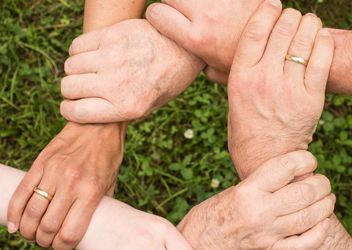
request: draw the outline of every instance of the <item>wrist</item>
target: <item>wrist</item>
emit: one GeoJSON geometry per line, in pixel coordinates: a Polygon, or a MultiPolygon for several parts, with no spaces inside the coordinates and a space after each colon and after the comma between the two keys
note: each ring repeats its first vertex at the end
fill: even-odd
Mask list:
{"type": "Polygon", "coordinates": [[[91,140],[96,140],[98,139],[102,141],[110,147],[116,153],[115,157],[117,163],[112,165],[120,167],[123,159],[124,143],[128,122],[111,123],[103,124],[81,124],[73,122],[68,122],[64,129],[70,131],[69,135],[70,134],[82,135],[84,134],[90,136],[91,140]]]}
{"type": "Polygon", "coordinates": [[[338,219],[335,215],[336,214],[332,214],[330,217],[330,222],[331,220],[330,226],[328,231],[328,235],[324,243],[319,249],[320,250],[333,250],[338,249],[351,250],[352,248],[352,239],[351,237],[338,219]]]}
{"type": "Polygon", "coordinates": [[[265,162],[269,160],[278,156],[286,154],[290,152],[304,150],[308,150],[308,142],[300,142],[295,139],[271,136],[261,135],[249,137],[245,136],[237,136],[233,137],[229,136],[229,152],[238,174],[241,180],[245,180],[248,176],[265,162]]]}

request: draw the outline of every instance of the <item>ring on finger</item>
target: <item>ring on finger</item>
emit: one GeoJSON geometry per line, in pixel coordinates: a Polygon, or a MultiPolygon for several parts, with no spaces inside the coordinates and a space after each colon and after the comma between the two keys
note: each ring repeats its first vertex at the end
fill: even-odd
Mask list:
{"type": "Polygon", "coordinates": [[[37,187],[35,187],[33,191],[38,194],[45,198],[50,202],[52,201],[53,197],[53,196],[42,190],[37,187]]]}
{"type": "Polygon", "coordinates": [[[306,66],[308,65],[308,60],[306,60],[302,58],[296,56],[290,55],[289,54],[284,58],[287,60],[295,62],[303,65],[306,66]]]}

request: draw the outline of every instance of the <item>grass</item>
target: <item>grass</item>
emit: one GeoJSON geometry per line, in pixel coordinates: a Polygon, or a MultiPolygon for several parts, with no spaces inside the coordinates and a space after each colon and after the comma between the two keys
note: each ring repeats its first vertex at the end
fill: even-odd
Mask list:
{"type": "MultiPolygon", "coordinates": [[[[227,109],[226,88],[209,82],[204,75],[200,74],[193,84],[180,96],[148,117],[132,123],[129,127],[126,142],[125,158],[118,179],[115,197],[139,209],[157,214],[177,223],[192,206],[239,181],[227,151],[227,109]],[[194,138],[186,139],[182,133],[189,128],[194,130],[194,138]],[[219,188],[210,188],[211,178],[217,178],[221,182],[219,188]]],[[[15,167],[27,170],[38,154],[66,123],[59,113],[59,104],[62,99],[60,92],[60,79],[64,76],[63,65],[71,41],[82,32],[83,1],[57,0],[4,0],[1,6],[0,45],[0,158],[2,163],[15,167]]],[[[352,177],[351,159],[352,137],[352,99],[348,97],[328,95],[322,119],[325,124],[319,124],[313,142],[309,148],[317,157],[319,161],[318,171],[328,176],[332,183],[332,187],[337,196],[336,212],[348,230],[352,233],[352,199],[351,195],[352,177]]],[[[348,0],[283,0],[285,7],[294,7],[305,13],[310,11],[319,15],[326,26],[348,29],[352,28],[352,2],[348,0]]],[[[27,243],[18,235],[7,235],[5,227],[0,227],[0,249],[40,249],[37,245],[27,243]]]]}

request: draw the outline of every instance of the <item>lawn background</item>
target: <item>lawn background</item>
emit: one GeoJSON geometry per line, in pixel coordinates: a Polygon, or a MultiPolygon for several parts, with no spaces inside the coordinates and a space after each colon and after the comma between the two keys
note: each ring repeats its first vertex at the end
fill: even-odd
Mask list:
{"type": "MultiPolygon", "coordinates": [[[[132,122],[128,130],[125,146],[125,156],[118,179],[115,197],[139,209],[160,215],[176,224],[192,206],[235,184],[239,181],[227,151],[227,114],[228,108],[225,87],[211,82],[201,73],[193,84],[180,96],[146,118],[132,122]],[[215,189],[210,187],[212,177],[221,181],[219,188],[215,189]],[[194,130],[194,138],[186,139],[183,134],[188,129],[194,130]]],[[[0,162],[18,168],[27,170],[41,150],[62,128],[66,122],[59,114],[59,105],[62,98],[60,92],[60,79],[64,76],[63,67],[71,41],[82,32],[83,8],[83,0],[0,0],[0,162]]],[[[315,154],[319,162],[318,172],[325,174],[331,179],[333,192],[337,195],[336,213],[348,230],[352,233],[352,203],[351,195],[352,177],[351,158],[352,138],[352,99],[348,97],[328,95],[321,123],[318,127],[309,150],[315,154]]],[[[348,29],[352,29],[352,2],[348,0],[283,0],[284,6],[299,9],[302,13],[313,12],[321,17],[325,26],[348,29]]],[[[5,227],[0,227],[0,250],[17,249],[42,249],[34,244],[29,244],[18,235],[7,235],[5,227]]]]}

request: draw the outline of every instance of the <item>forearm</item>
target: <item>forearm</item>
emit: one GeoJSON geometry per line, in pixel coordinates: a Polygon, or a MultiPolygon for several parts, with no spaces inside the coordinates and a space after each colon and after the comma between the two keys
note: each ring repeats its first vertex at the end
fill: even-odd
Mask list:
{"type": "Polygon", "coordinates": [[[330,216],[330,221],[331,221],[329,230],[328,231],[328,236],[324,243],[319,249],[320,250],[340,250],[338,249],[351,250],[352,248],[352,239],[351,237],[338,219],[335,215],[336,214],[334,214],[330,216]]]}
{"type": "Polygon", "coordinates": [[[130,19],[138,18],[142,17],[146,1],[147,0],[137,0],[133,1],[129,0],[85,0],[84,19],[84,25],[83,29],[84,33],[94,30],[106,27],[119,22],[130,19]]]}
{"type": "MultiPolygon", "coordinates": [[[[84,16],[84,20],[83,31],[85,33],[98,29],[103,28],[122,21],[129,19],[136,18],[140,18],[142,15],[146,0],[137,0],[133,1],[125,0],[85,0],[84,16]]],[[[117,141],[120,145],[119,146],[120,151],[118,155],[123,155],[123,143],[125,136],[127,126],[129,122],[120,122],[122,123],[110,124],[103,124],[95,125],[99,128],[105,130],[105,133],[112,133],[117,135],[117,141]]],[[[73,124],[76,126],[80,126],[83,128],[84,125],[75,124],[73,122],[69,122],[68,125],[73,124]]]]}
{"type": "Polygon", "coordinates": [[[352,94],[352,31],[348,30],[330,29],[334,39],[335,47],[334,58],[330,72],[327,88],[327,91],[331,93],[352,94]]]}
{"type": "MultiPolygon", "coordinates": [[[[84,236],[75,249],[93,250],[96,249],[116,249],[117,245],[123,249],[141,249],[140,244],[145,243],[145,240],[152,239],[156,229],[169,230],[174,238],[170,238],[173,242],[169,243],[168,231],[157,232],[164,235],[166,248],[171,250],[177,248],[167,246],[175,244],[182,244],[178,249],[189,250],[188,244],[171,224],[163,219],[137,210],[124,203],[105,196],[100,202],[94,213],[87,230],[84,236]],[[143,221],[148,223],[143,223],[143,221]]],[[[10,199],[18,185],[27,172],[0,164],[0,225],[6,225],[7,221],[7,212],[10,199]]],[[[159,243],[154,240],[147,243],[159,243]]],[[[154,249],[148,246],[148,249],[154,249]]],[[[163,245],[161,242],[159,246],[163,245]]]]}

